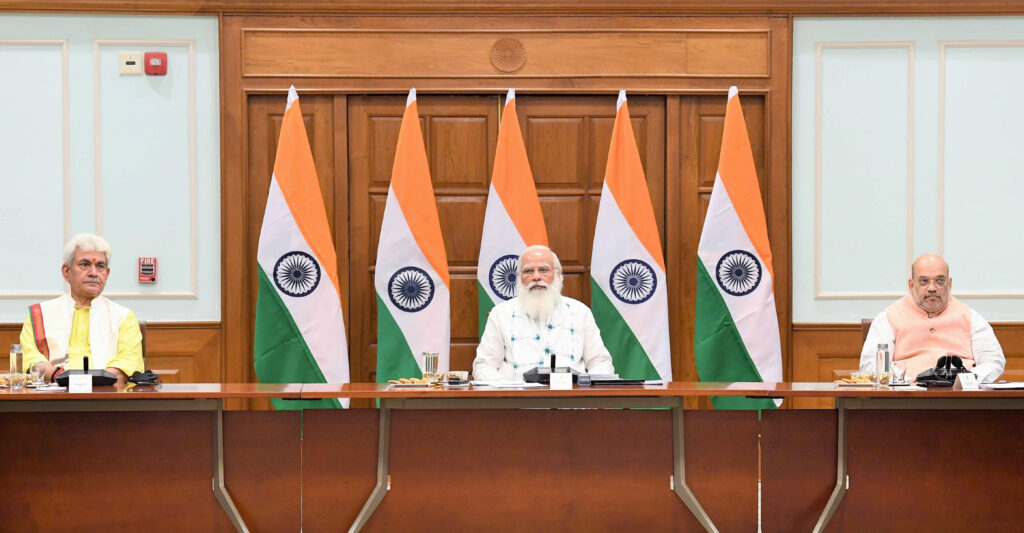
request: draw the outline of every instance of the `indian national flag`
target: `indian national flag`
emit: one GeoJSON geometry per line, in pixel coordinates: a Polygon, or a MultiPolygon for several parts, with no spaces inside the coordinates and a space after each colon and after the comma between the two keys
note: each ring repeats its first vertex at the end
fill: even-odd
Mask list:
{"type": "Polygon", "coordinates": [[[374,278],[377,296],[378,325],[377,381],[383,383],[390,379],[422,376],[424,352],[438,352],[438,371],[448,371],[450,333],[449,272],[418,114],[415,88],[409,94],[400,130],[391,180],[379,240],[374,278]]]}
{"type": "Polygon", "coordinates": [[[487,203],[477,270],[479,313],[479,332],[482,337],[489,312],[496,304],[516,296],[518,257],[530,245],[548,245],[545,225],[516,113],[514,90],[509,90],[499,130],[492,177],[487,203]]]}
{"type": "Polygon", "coordinates": [[[603,339],[613,358],[615,369],[622,378],[672,380],[668,323],[665,265],[654,212],[628,112],[625,91],[620,91],[594,237],[591,273],[592,309],[603,339]]]}
{"type": "MultiPolygon", "coordinates": [[[[695,358],[700,381],[723,382],[777,382],[782,380],[780,335],[773,292],[773,269],[765,216],[747,132],[736,87],[729,90],[719,165],[698,248],[698,268],[695,334],[695,358]]],[[[726,397],[712,397],[716,409],[750,409],[773,408],[778,405],[772,400],[726,397]]]]}
{"type": "MultiPolygon", "coordinates": [[[[289,91],[258,247],[258,289],[254,344],[254,362],[258,379],[265,383],[345,383],[349,381],[347,342],[336,267],[337,260],[319,184],[300,109],[298,94],[293,85],[289,91]]],[[[348,400],[327,399],[315,401],[273,401],[276,409],[348,406],[348,400]]]]}

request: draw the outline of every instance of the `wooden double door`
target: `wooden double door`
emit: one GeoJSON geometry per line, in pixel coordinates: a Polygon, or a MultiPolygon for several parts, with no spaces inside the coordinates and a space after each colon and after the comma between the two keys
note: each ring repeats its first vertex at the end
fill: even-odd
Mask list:
{"type": "MultiPolygon", "coordinates": [[[[374,381],[376,362],[376,306],[373,278],[378,239],[406,95],[303,95],[300,101],[338,254],[338,267],[347,325],[352,381],[374,381]]],[[[726,99],[724,95],[649,95],[629,97],[629,108],[667,263],[674,379],[696,380],[692,351],[696,248],[717,165],[726,99]]],[[[418,107],[451,276],[451,369],[470,369],[478,336],[476,269],[484,215],[504,95],[437,95],[420,93],[418,107]]],[[[541,203],[551,246],[562,260],[565,277],[564,293],[590,304],[589,266],[592,242],[616,106],[616,95],[522,95],[517,95],[517,113],[541,203]]],[[[253,265],[285,100],[284,95],[250,95],[248,100],[247,249],[253,265]]],[[[767,129],[764,94],[741,98],[764,196],[767,129]]],[[[250,302],[255,303],[255,285],[251,285],[250,302]]]]}

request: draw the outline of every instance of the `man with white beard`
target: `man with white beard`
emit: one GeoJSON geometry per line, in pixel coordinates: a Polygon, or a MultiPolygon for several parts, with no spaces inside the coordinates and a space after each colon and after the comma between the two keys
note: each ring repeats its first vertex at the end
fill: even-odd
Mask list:
{"type": "Polygon", "coordinates": [[[560,263],[556,255],[546,246],[536,245],[527,248],[519,258],[519,278],[517,282],[517,296],[494,307],[491,311],[473,363],[473,379],[485,381],[506,380],[521,380],[524,372],[538,366],[550,366],[551,355],[556,355],[556,366],[572,368],[582,373],[601,374],[614,374],[614,369],[611,357],[601,338],[599,330],[589,308],[577,300],[561,295],[563,277],[560,263]]]}

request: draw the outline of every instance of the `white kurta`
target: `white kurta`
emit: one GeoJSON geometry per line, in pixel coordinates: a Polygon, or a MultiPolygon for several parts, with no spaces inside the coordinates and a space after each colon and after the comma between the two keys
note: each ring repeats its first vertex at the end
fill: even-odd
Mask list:
{"type": "MultiPolygon", "coordinates": [[[[1005,366],[1005,356],[990,324],[978,313],[971,309],[971,342],[974,361],[975,365],[971,371],[978,377],[979,382],[985,383],[994,381],[1002,374],[1005,366]]],[[[860,371],[875,372],[877,345],[882,344],[888,344],[891,350],[895,343],[895,333],[886,313],[882,311],[873,320],[863,346],[860,362],[860,371]]],[[[916,376],[907,376],[909,380],[916,376]]]]}
{"type": "Polygon", "coordinates": [[[590,309],[582,303],[574,299],[562,296],[556,304],[551,317],[543,323],[532,320],[523,310],[517,297],[496,305],[491,311],[473,363],[473,375],[475,380],[521,380],[524,372],[538,366],[549,366],[552,353],[556,356],[556,366],[572,368],[582,373],[603,374],[613,374],[614,369],[611,357],[601,338],[600,333],[590,309]]]}

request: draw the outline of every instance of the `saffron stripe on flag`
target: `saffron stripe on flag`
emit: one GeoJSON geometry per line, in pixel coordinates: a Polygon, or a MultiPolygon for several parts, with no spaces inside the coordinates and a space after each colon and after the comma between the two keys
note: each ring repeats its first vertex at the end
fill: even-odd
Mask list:
{"type": "Polygon", "coordinates": [[[652,203],[632,127],[625,91],[620,91],[595,230],[591,265],[592,309],[604,342],[611,352],[616,372],[627,379],[672,379],[667,293],[663,254],[652,203]]]}
{"type": "Polygon", "coordinates": [[[478,331],[481,338],[486,327],[488,313],[496,304],[516,296],[518,276],[518,258],[529,245],[548,245],[545,223],[518,122],[514,90],[509,89],[500,124],[491,181],[489,188],[477,267],[478,307],[478,331]]]}
{"type": "MultiPolygon", "coordinates": [[[[712,382],[755,381],[781,382],[781,343],[773,291],[774,283],[767,229],[759,188],[736,88],[731,87],[729,94],[718,173],[715,180],[698,248],[698,274],[694,345],[695,361],[701,381],[712,382]]],[[[760,402],[743,399],[715,398],[714,405],[721,409],[746,409],[775,408],[778,404],[771,400],[760,402]]]]}
{"type": "Polygon", "coordinates": [[[415,89],[411,89],[406,103],[395,153],[395,160],[378,241],[374,278],[378,306],[378,325],[377,379],[382,382],[388,379],[422,376],[424,352],[438,353],[438,371],[448,371],[450,344],[450,302],[448,266],[417,109],[415,89]]]}
{"type": "MultiPolygon", "coordinates": [[[[253,346],[254,365],[258,379],[263,382],[347,383],[349,379],[347,342],[336,267],[338,263],[296,91],[290,87],[284,116],[257,249],[258,288],[253,346]]],[[[276,409],[294,409],[320,407],[348,407],[349,400],[344,401],[274,402],[276,409]]]]}

